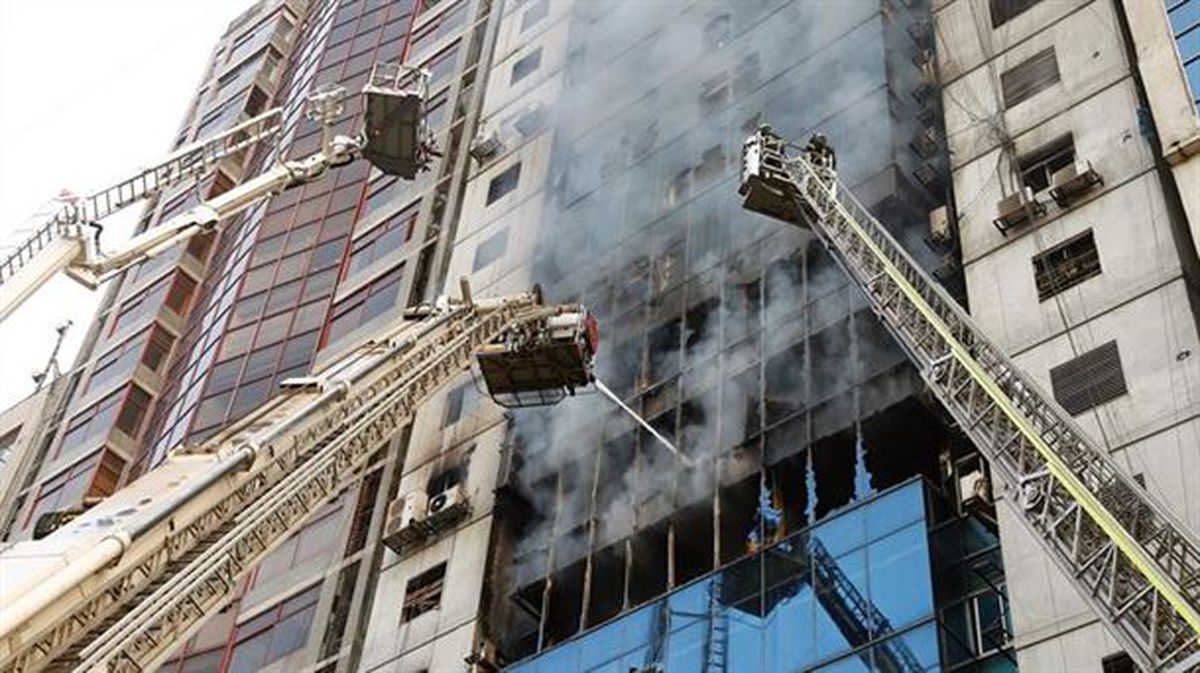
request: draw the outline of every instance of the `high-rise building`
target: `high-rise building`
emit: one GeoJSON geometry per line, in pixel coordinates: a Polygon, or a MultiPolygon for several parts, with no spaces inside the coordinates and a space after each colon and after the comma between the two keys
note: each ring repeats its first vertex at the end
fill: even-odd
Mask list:
{"type": "MultiPolygon", "coordinates": [[[[1196,228],[1200,223],[1200,166],[1193,157],[1200,135],[1196,101],[1200,91],[1200,2],[1115,0],[952,0],[936,4],[934,19],[965,276],[971,313],[992,338],[1035,378],[1116,461],[1195,530],[1200,522],[1200,506],[1188,492],[1200,469],[1197,441],[1197,271],[1196,228]]],[[[1019,663],[1027,670],[1126,670],[1120,650],[1059,569],[1040,553],[1031,536],[1000,506],[1000,524],[1019,663]]]]}
{"type": "Polygon", "coordinates": [[[360,91],[373,64],[401,60],[430,72],[428,119],[440,153],[415,181],[397,181],[357,161],[263,202],[210,235],[147,261],[112,283],[76,366],[40,405],[46,439],[26,443],[0,503],[6,541],[29,538],[42,514],[80,508],[155,465],[175,446],[202,441],[243,418],[288,379],[327,365],[417,304],[456,289],[464,276],[478,296],[540,289],[551,301],[580,300],[602,321],[597,377],[679,450],[670,450],[599,394],[584,393],[547,408],[502,408],[469,376],[435,396],[338,495],[245,577],[233,602],[173,653],[164,670],[475,671],[642,670],[1088,670],[1121,665],[1119,649],[1032,540],[985,491],[986,468],[965,437],[949,423],[863,298],[810,233],[741,210],[735,193],[741,140],[765,123],[798,142],[822,132],[837,150],[839,174],[919,261],[1131,471],[1193,523],[1200,515],[1184,487],[1200,470],[1195,452],[1197,224],[1200,220],[1200,119],[1196,118],[1200,0],[844,0],[827,4],[797,0],[261,0],[228,26],[172,147],[179,147],[279,105],[282,130],[271,145],[224,160],[207,180],[156,197],[141,221],[148,228],[286,158],[316,150],[320,128],[303,114],[308,94],[331,85],[350,91],[337,132],[361,127],[360,91]]]}

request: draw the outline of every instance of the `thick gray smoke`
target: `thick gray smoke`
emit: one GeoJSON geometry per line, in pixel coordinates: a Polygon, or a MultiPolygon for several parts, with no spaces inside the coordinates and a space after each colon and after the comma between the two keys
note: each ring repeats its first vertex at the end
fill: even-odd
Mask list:
{"type": "MultiPolygon", "coordinates": [[[[553,156],[535,274],[554,299],[580,298],[601,316],[603,328],[596,374],[626,399],[654,372],[666,378],[679,368],[680,349],[695,367],[682,377],[686,410],[675,442],[700,465],[692,470],[646,437],[639,452],[632,452],[633,424],[599,394],[570,399],[547,411],[518,413],[517,429],[526,463],[519,477],[539,516],[520,539],[514,579],[519,586],[546,573],[550,546],[557,569],[587,553],[589,517],[598,523],[597,548],[622,538],[676,508],[711,496],[715,487],[713,452],[745,437],[747,423],[759,424],[758,410],[730,395],[724,402],[713,393],[720,373],[717,354],[731,345],[726,335],[784,321],[808,303],[811,331],[842,321],[865,302],[823,252],[805,252],[816,243],[812,235],[740,210],[735,184],[741,139],[763,121],[800,142],[812,131],[825,132],[837,147],[841,172],[848,182],[865,181],[891,163],[916,126],[891,115],[884,58],[909,58],[889,54],[878,0],[801,1],[731,0],[720,2],[605,0],[578,5],[564,95],[556,102],[553,156]],[[682,309],[690,314],[676,329],[660,327],[682,309]],[[757,251],[740,265],[726,261],[734,251],[757,251]],[[706,312],[698,307],[723,291],[725,298],[706,312]]],[[[796,371],[767,373],[792,378],[803,404],[808,392],[842,391],[872,374],[899,356],[895,349],[848,328],[814,346],[804,361],[785,363],[796,371]]],[[[759,467],[756,451],[718,467],[723,480],[739,479],[759,467]]],[[[662,408],[675,408],[675,394],[667,395],[662,408]]],[[[726,390],[743,385],[730,377],[726,390]]]]}

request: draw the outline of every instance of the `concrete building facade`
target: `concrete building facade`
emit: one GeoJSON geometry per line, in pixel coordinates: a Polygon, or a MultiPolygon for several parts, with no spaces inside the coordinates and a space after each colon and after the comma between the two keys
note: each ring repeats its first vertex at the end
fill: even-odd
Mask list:
{"type": "MultiPolygon", "coordinates": [[[[404,308],[456,290],[465,276],[478,296],[541,289],[549,300],[584,302],[602,321],[598,378],[680,448],[682,461],[597,394],[578,396],[548,409],[506,409],[489,400],[471,374],[435,396],[340,494],[245,578],[235,601],[171,656],[165,671],[528,671],[681,595],[816,529],[833,530],[893,489],[927,493],[926,523],[972,530],[924,550],[931,567],[956,569],[931,579],[929,609],[904,623],[923,632],[921,666],[978,670],[1095,670],[1119,649],[1004,508],[968,512],[960,505],[959,478],[983,468],[971,445],[949,425],[885,330],[810,234],[740,210],[735,193],[740,142],[764,122],[798,142],[817,131],[833,140],[843,179],[1004,346],[1127,467],[1195,526],[1200,511],[1185,486],[1200,469],[1196,453],[1197,251],[1200,121],[1196,115],[1200,0],[842,0],[591,1],[575,0],[261,0],[234,21],[218,44],[174,148],[277,105],[284,109],[277,142],[224,163],[206,183],[159,196],[142,219],[147,228],[258,171],[279,156],[299,157],[317,148],[319,129],[304,117],[305,98],[322,85],[350,91],[339,133],[362,125],[358,93],[375,62],[403,60],[431,72],[428,118],[441,154],[414,182],[395,181],[357,162],[267,200],[209,238],[146,262],[113,284],[78,361],[43,419],[55,431],[21,455],[25,477],[2,498],[6,540],[25,539],[43,513],[77,508],[154,466],[172,447],[209,438],[270,396],[284,379],[320,369],[400,317],[404,308]],[[1077,165],[1079,179],[1065,192],[1058,172],[1077,165]]],[[[886,633],[794,659],[798,671],[870,662],[886,633]]],[[[758,618],[777,605],[762,584],[758,618]]],[[[869,572],[849,580],[870,596],[869,572]]]]}
{"type": "MultiPolygon", "coordinates": [[[[1200,179],[1192,156],[1197,141],[1196,54],[1198,7],[1189,2],[953,0],[935,3],[934,18],[964,268],[971,312],[987,332],[1056,399],[1113,458],[1196,530],[1200,512],[1189,489],[1200,466],[1197,441],[1197,327],[1195,226],[1200,200],[1200,179]]],[[[1000,523],[1019,662],[1027,670],[1124,670],[1119,649],[1068,582],[1002,506],[1000,523]]]]}

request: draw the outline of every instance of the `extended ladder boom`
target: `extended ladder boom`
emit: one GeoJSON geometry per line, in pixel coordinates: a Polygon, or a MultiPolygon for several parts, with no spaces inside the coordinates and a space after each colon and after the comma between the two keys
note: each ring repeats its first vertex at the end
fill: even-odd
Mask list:
{"type": "Polygon", "coordinates": [[[421,321],[408,324],[386,338],[367,343],[314,377],[284,381],[285,391],[233,426],[199,446],[178,448],[163,463],[44,539],[17,544],[0,554],[6,577],[0,588],[0,670],[150,671],[237,593],[238,580],[371,462],[385,459],[387,448],[424,400],[463,372],[482,349],[493,358],[503,348],[519,360],[542,350],[571,346],[579,354],[536,384],[555,388],[562,381],[589,377],[595,343],[587,333],[592,320],[578,305],[544,306],[534,294],[499,299],[443,303],[409,312],[421,321]]]}
{"type": "Polygon", "coordinates": [[[741,188],[746,208],[812,229],[867,296],[873,308],[919,370],[926,383],[989,462],[1012,510],[1071,580],[1128,653],[1145,670],[1188,670],[1200,656],[1200,546],[1191,532],[1114,464],[1106,452],[1095,446],[1062,409],[982,334],[965,312],[909,255],[836,178],[830,148],[818,142],[800,153],[765,126],[744,145],[741,188]]]}

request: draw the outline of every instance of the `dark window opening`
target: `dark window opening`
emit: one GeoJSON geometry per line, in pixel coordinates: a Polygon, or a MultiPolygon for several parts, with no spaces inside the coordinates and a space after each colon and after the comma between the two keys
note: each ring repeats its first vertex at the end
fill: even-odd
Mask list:
{"type": "Polygon", "coordinates": [[[1050,369],[1050,375],[1054,397],[1065,410],[1076,415],[1127,393],[1118,346],[1114,340],[1050,369]]]}
{"type": "Polygon", "coordinates": [[[447,394],[444,420],[443,427],[446,427],[456,422],[461,418],[464,407],[465,396],[468,384],[458,387],[452,390],[447,394]]]}
{"type": "Polygon", "coordinates": [[[1103,673],[1139,673],[1137,668],[1130,656],[1124,652],[1120,652],[1103,658],[1101,662],[1103,673]]]}
{"type": "Polygon", "coordinates": [[[1016,16],[1022,13],[1040,1],[1041,0],[989,0],[991,20],[993,28],[997,28],[1016,16]]]}
{"type": "Polygon", "coordinates": [[[1037,193],[1050,187],[1051,178],[1055,172],[1073,164],[1075,153],[1072,136],[1067,134],[1028,154],[1018,159],[1018,165],[1024,184],[1037,193]]]}
{"type": "Polygon", "coordinates": [[[401,615],[401,622],[408,622],[424,613],[439,608],[446,571],[446,563],[444,562],[408,580],[401,615]]]}
{"type": "Polygon", "coordinates": [[[1032,261],[1034,268],[1039,301],[1044,301],[1061,292],[1101,273],[1101,266],[1092,231],[1088,230],[1034,257],[1032,261]]]}
{"type": "Polygon", "coordinates": [[[489,184],[486,204],[490,205],[507,194],[515,190],[519,183],[520,171],[521,164],[517,163],[507,169],[492,179],[489,184]]]}
{"type": "Polygon", "coordinates": [[[1032,97],[1060,80],[1060,74],[1054,50],[1051,46],[1001,74],[1001,82],[1005,107],[1009,109],[1032,97]]]}

